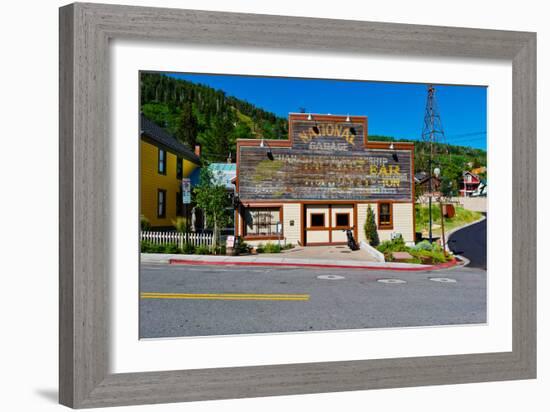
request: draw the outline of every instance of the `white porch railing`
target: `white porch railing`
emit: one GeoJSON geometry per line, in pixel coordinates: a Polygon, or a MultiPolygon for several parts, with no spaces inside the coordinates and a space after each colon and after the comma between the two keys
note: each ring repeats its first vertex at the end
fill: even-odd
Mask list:
{"type": "Polygon", "coordinates": [[[141,241],[147,241],[157,245],[176,244],[181,249],[186,242],[186,235],[188,238],[188,242],[196,246],[212,246],[212,234],[190,233],[187,235],[185,233],[175,232],[165,232],[145,231],[141,231],[140,238],[141,241]]]}

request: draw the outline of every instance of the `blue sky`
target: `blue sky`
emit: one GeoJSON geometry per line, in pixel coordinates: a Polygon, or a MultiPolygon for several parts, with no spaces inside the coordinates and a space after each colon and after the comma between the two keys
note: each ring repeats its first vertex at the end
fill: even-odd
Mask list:
{"type": "MultiPolygon", "coordinates": [[[[339,114],[364,115],[368,116],[369,135],[383,135],[412,140],[421,139],[426,98],[426,85],[422,84],[327,80],[315,80],[307,79],[195,74],[170,74],[170,76],[210,86],[224,91],[229,95],[245,100],[257,106],[286,118],[289,112],[298,112],[301,107],[305,108],[306,112],[339,114]]],[[[478,86],[452,86],[436,85],[436,95],[447,143],[486,149],[486,88],[478,86]]]]}

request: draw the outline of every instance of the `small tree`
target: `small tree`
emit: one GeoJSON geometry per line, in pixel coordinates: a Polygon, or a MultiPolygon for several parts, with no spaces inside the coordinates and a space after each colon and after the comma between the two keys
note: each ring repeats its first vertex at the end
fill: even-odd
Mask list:
{"type": "Polygon", "coordinates": [[[228,209],[231,205],[229,196],[224,185],[220,185],[215,182],[212,171],[204,166],[201,170],[199,184],[194,190],[196,205],[203,211],[206,218],[206,223],[208,227],[212,227],[213,231],[213,249],[218,247],[220,235],[220,229],[229,223],[229,214],[228,209]]]}
{"type": "Polygon", "coordinates": [[[364,226],[365,234],[367,240],[371,246],[376,247],[380,243],[376,225],[374,212],[369,203],[367,210],[367,216],[366,221],[364,226]]]}

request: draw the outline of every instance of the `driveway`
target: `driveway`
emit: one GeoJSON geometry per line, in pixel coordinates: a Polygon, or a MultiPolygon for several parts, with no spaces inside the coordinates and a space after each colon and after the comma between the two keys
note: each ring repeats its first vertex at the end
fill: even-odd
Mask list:
{"type": "Polygon", "coordinates": [[[477,223],[454,232],[449,238],[448,244],[451,251],[455,254],[461,255],[470,260],[469,266],[486,270],[487,266],[487,219],[484,220],[477,223]]]}
{"type": "Polygon", "coordinates": [[[277,254],[264,254],[258,255],[265,257],[283,257],[302,259],[339,260],[337,261],[348,260],[370,262],[375,261],[370,255],[363,250],[352,251],[345,245],[335,245],[331,246],[312,246],[302,247],[298,246],[291,249],[285,250],[281,253],[277,254]]]}

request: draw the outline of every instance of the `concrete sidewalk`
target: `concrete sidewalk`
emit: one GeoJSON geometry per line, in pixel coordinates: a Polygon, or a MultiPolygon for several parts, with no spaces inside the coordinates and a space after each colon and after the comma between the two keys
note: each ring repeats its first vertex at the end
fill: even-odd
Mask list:
{"type": "Polygon", "coordinates": [[[265,256],[257,255],[235,256],[195,255],[171,254],[153,254],[141,253],[141,264],[178,264],[201,265],[232,265],[255,266],[308,266],[312,267],[368,269],[385,270],[408,271],[421,271],[442,269],[456,266],[457,262],[449,262],[438,265],[429,265],[402,263],[384,262],[368,262],[353,260],[331,260],[315,258],[293,258],[285,256],[265,256]]]}

